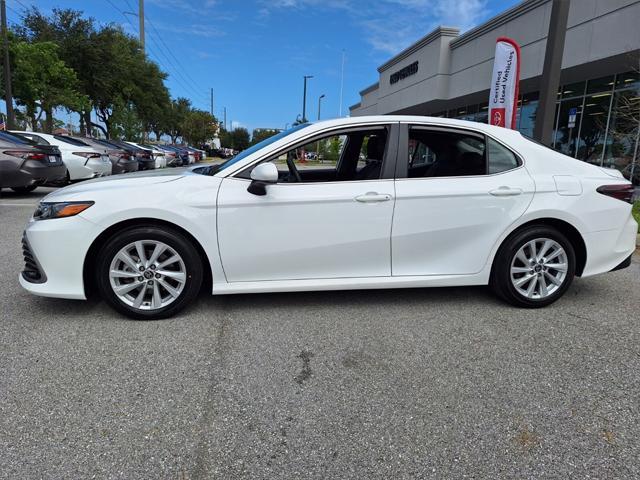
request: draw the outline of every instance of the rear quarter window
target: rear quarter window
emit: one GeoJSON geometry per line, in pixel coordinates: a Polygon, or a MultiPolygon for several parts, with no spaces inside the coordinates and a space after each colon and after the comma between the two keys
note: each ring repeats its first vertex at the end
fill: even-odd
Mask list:
{"type": "Polygon", "coordinates": [[[515,154],[505,147],[491,138],[487,137],[488,167],[488,173],[491,174],[499,173],[514,169],[518,167],[520,163],[515,154]]]}

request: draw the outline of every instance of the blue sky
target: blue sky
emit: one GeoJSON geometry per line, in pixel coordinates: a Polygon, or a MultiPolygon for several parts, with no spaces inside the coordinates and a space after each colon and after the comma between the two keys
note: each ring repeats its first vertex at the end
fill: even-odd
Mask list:
{"type": "MultiPolygon", "coordinates": [[[[348,106],[359,101],[359,91],[377,80],[376,67],[439,25],[455,26],[464,31],[519,2],[515,0],[155,0],[145,0],[146,34],[147,53],[169,74],[167,84],[173,97],[184,96],[191,99],[195,106],[209,111],[211,86],[215,93],[215,115],[222,119],[222,108],[227,107],[227,122],[253,129],[257,127],[282,128],[302,112],[303,75],[313,75],[308,84],[307,119],[317,119],[318,95],[325,94],[322,105],[322,118],[338,117],[342,50],[345,52],[343,115],[348,114],[348,106]]],[[[137,11],[138,0],[7,0],[9,22],[16,22],[25,6],[36,5],[46,13],[55,7],[79,9],[102,23],[119,23],[129,34],[138,35],[138,18],[121,12],[137,11]]]]}

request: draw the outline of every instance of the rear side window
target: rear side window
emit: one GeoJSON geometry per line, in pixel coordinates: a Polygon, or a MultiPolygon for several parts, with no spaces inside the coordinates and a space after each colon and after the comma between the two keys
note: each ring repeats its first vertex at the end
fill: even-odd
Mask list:
{"type": "Polygon", "coordinates": [[[491,138],[488,138],[487,143],[487,147],[489,159],[489,173],[492,174],[507,171],[518,167],[519,163],[517,158],[514,153],[491,138]]]}
{"type": "Polygon", "coordinates": [[[411,128],[409,135],[409,157],[408,178],[433,177],[451,177],[484,175],[487,171],[486,152],[484,136],[471,133],[421,128],[411,128]]]}
{"type": "Polygon", "coordinates": [[[20,144],[33,145],[37,145],[37,143],[30,139],[21,135],[7,132],[0,131],[0,139],[13,143],[20,144]]]}
{"type": "Polygon", "coordinates": [[[79,140],[64,136],[60,135],[54,135],[54,138],[60,141],[76,146],[89,146],[89,145],[79,140]]]}

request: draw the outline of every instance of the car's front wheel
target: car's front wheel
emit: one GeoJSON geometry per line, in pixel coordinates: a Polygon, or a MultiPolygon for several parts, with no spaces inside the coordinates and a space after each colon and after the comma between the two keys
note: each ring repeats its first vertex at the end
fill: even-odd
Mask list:
{"type": "Polygon", "coordinates": [[[178,312],[195,299],[200,289],[203,274],[200,256],[190,241],[177,231],[151,226],[132,227],[119,232],[108,240],[100,251],[97,261],[96,282],[102,298],[118,311],[134,319],[152,320],[170,317],[178,312]]]}
{"type": "Polygon", "coordinates": [[[37,185],[28,185],[30,186],[15,187],[11,187],[11,189],[15,192],[19,194],[24,194],[29,193],[33,191],[37,188],[37,185]]]}
{"type": "Polygon", "coordinates": [[[546,226],[531,226],[516,233],[507,239],[497,253],[492,271],[491,286],[498,295],[515,306],[530,308],[544,307],[554,302],[565,293],[574,278],[576,261],[574,248],[565,236],[554,228],[546,226]]]}

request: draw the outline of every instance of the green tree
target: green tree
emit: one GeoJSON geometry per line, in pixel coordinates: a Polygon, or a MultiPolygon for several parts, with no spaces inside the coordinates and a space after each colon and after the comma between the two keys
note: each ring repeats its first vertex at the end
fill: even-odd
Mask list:
{"type": "Polygon", "coordinates": [[[166,112],[162,122],[162,131],[171,137],[172,143],[176,143],[178,137],[182,137],[183,128],[186,117],[191,110],[191,101],[183,97],[181,97],[175,100],[171,100],[170,105],[166,112]]]}
{"type": "Polygon", "coordinates": [[[259,128],[253,130],[251,140],[251,145],[258,143],[280,132],[276,129],[259,128]]]}
{"type": "Polygon", "coordinates": [[[185,141],[191,144],[200,145],[204,144],[207,140],[212,139],[216,131],[215,118],[209,113],[205,111],[195,109],[191,109],[186,115],[182,125],[182,136],[185,141]]]}
{"type": "Polygon", "coordinates": [[[78,80],[74,71],[70,68],[58,57],[58,46],[51,42],[43,42],[29,43],[19,40],[12,43],[11,50],[13,61],[13,69],[12,74],[16,104],[25,106],[27,116],[32,128],[37,129],[43,115],[45,114],[44,131],[49,133],[53,130],[54,122],[53,112],[56,108],[63,107],[69,110],[79,111],[86,107],[89,102],[88,98],[78,92],[78,80]]]}
{"type": "Polygon", "coordinates": [[[250,137],[249,133],[247,129],[242,127],[237,127],[230,132],[231,148],[241,151],[249,147],[250,143],[250,137]]]}

